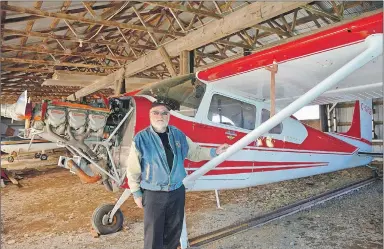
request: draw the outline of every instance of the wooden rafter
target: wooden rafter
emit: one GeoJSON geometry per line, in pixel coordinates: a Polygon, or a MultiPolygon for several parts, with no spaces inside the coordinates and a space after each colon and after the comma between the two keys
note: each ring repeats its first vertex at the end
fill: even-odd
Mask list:
{"type": "Polygon", "coordinates": [[[104,88],[111,85],[116,85],[118,81],[119,81],[123,80],[124,70],[125,69],[119,69],[113,73],[94,83],[86,87],[81,89],[75,93],[67,97],[68,100],[75,100],[81,97],[89,95],[89,94],[104,88]]]}
{"type": "Polygon", "coordinates": [[[210,17],[217,19],[220,19],[222,16],[215,13],[213,12],[215,11],[207,11],[199,9],[196,9],[192,7],[183,5],[181,2],[181,4],[173,2],[169,2],[161,1],[162,2],[154,1],[149,1],[148,4],[164,7],[171,9],[180,10],[178,11],[183,11],[205,16],[210,17]]]}
{"type": "Polygon", "coordinates": [[[117,69],[120,67],[111,66],[95,65],[89,64],[75,63],[71,63],[56,61],[36,60],[21,59],[17,58],[2,57],[0,60],[2,62],[21,63],[48,65],[53,66],[60,66],[75,67],[94,68],[113,69],[117,69]]]}
{"type": "Polygon", "coordinates": [[[41,79],[41,77],[39,76],[32,76],[16,75],[1,75],[1,77],[2,81],[4,79],[41,79]]]}
{"type": "Polygon", "coordinates": [[[40,73],[52,73],[55,71],[52,69],[46,69],[42,68],[40,69],[32,68],[14,67],[8,67],[3,65],[1,69],[3,73],[4,72],[23,72],[40,73]]]}
{"type": "MultiPolygon", "coordinates": [[[[35,22],[35,20],[31,20],[27,23],[25,31],[27,32],[31,31],[35,22]]],[[[35,10],[36,9],[40,9],[42,5],[43,1],[36,1],[34,5],[35,10]]],[[[26,43],[28,39],[28,37],[23,37],[20,42],[20,46],[24,46],[26,43]]],[[[17,53],[17,57],[20,57],[22,55],[22,51],[21,51],[17,53]]]]}
{"type": "MultiPolygon", "coordinates": [[[[4,29],[1,31],[5,34],[14,34],[22,36],[28,36],[44,38],[48,38],[56,40],[61,40],[70,41],[74,42],[79,43],[79,39],[67,36],[57,35],[50,33],[34,32],[32,31],[28,32],[10,29],[4,29]]],[[[116,46],[127,46],[127,44],[123,43],[116,42],[112,42],[101,40],[89,40],[91,41],[86,40],[82,40],[82,43],[99,44],[103,45],[116,46]]],[[[132,45],[132,47],[140,49],[156,49],[152,46],[146,46],[138,44],[136,45],[132,45]]],[[[8,39],[3,39],[6,40],[8,39]]]]}
{"type": "Polygon", "coordinates": [[[91,24],[95,24],[113,27],[118,27],[124,29],[130,29],[143,31],[155,33],[165,34],[169,34],[177,36],[183,36],[184,34],[180,32],[171,32],[163,30],[140,26],[117,22],[115,21],[101,20],[85,18],[67,14],[59,13],[55,13],[27,8],[19,7],[20,6],[5,5],[4,10],[12,11],[16,12],[45,17],[56,18],[86,23],[91,24]]]}
{"type": "MultiPolygon", "coordinates": [[[[2,87],[7,97],[24,87],[29,87],[32,95],[66,96],[80,89],[69,89],[67,94],[48,94],[52,92],[59,92],[63,89],[50,86],[52,90],[48,90],[39,86],[43,81],[51,78],[56,68],[70,73],[101,74],[106,75],[113,72],[127,61],[137,60],[125,65],[126,74],[148,79],[165,78],[180,72],[186,72],[186,51],[195,51],[195,63],[197,70],[223,63],[243,56],[244,50],[254,52],[285,41],[289,37],[298,35],[302,31],[295,28],[313,22],[320,30],[325,23],[330,25],[343,19],[345,14],[351,14],[351,8],[361,6],[362,10],[354,8],[353,12],[365,12],[380,5],[365,1],[349,2],[329,2],[322,4],[315,2],[293,3],[263,2],[248,2],[240,3],[234,0],[206,2],[202,1],[160,2],[111,1],[107,3],[92,1],[80,2],[72,5],[70,0],[62,1],[62,5],[48,10],[41,6],[42,1],[33,0],[30,9],[22,8],[23,10],[34,11],[33,14],[13,16],[6,7],[14,4],[2,0],[1,19],[2,42],[1,49],[3,53],[1,73],[2,87]],[[43,18],[52,18],[48,29],[41,29],[41,23],[33,25],[34,21],[43,18]],[[141,27],[140,29],[120,28],[114,23],[141,27]],[[164,57],[158,47],[162,46],[168,55],[164,57]],[[25,22],[10,30],[11,24],[25,22]],[[102,24],[103,21],[112,22],[113,26],[102,24]],[[160,30],[161,32],[148,32],[148,29],[160,30]],[[27,39],[30,35],[41,39],[27,39]],[[205,48],[217,47],[214,51],[205,48]],[[276,41],[275,36],[280,37],[281,41],[276,41]],[[64,20],[69,25],[61,25],[64,20]],[[299,15],[305,11],[307,16],[299,15]],[[291,8],[295,3],[297,8],[291,8]]],[[[97,89],[84,89],[83,93],[90,93],[97,89]]],[[[142,85],[134,83],[129,86],[133,89],[142,85]]],[[[3,95],[0,101],[4,100],[3,95]]]]}
{"type": "Polygon", "coordinates": [[[328,13],[320,9],[317,9],[310,5],[303,5],[305,6],[301,6],[301,8],[306,10],[314,14],[314,15],[321,16],[326,17],[324,18],[329,18],[331,20],[336,21],[336,22],[341,20],[341,18],[339,16],[328,13]]]}
{"type": "Polygon", "coordinates": [[[168,69],[169,73],[173,76],[176,76],[177,74],[173,64],[170,57],[169,56],[167,52],[164,48],[165,47],[160,47],[159,50],[163,58],[165,64],[168,69]]]}
{"type": "Polygon", "coordinates": [[[103,59],[106,58],[111,60],[115,59],[120,60],[133,60],[136,58],[130,57],[116,56],[112,56],[108,54],[95,53],[79,52],[74,52],[68,49],[64,50],[50,49],[45,49],[37,48],[36,46],[32,47],[25,47],[6,45],[2,45],[1,48],[3,50],[32,52],[44,54],[63,55],[79,56],[88,57],[99,58],[103,59]]]}
{"type": "MultiPolygon", "coordinates": [[[[31,20],[41,19],[45,17],[41,16],[36,16],[30,15],[32,16],[27,16],[12,18],[7,18],[4,23],[5,24],[10,24],[19,22],[23,22],[31,20]]],[[[87,11],[85,8],[76,8],[74,9],[72,9],[65,12],[68,14],[76,14],[87,11]]],[[[109,4],[101,5],[93,7],[92,8],[93,10],[97,10],[107,8],[113,7],[115,5],[112,3],[109,4]]]]}
{"type": "MultiPolygon", "coordinates": [[[[225,37],[242,29],[250,27],[274,17],[295,9],[306,4],[306,2],[256,2],[247,6],[247,8],[243,8],[230,14],[219,20],[216,20],[205,25],[204,29],[199,29],[190,33],[184,37],[178,39],[174,41],[167,43],[164,47],[171,57],[178,56],[181,51],[186,50],[192,50],[225,37]],[[217,32],[204,32],[207,30],[214,30],[217,32]]],[[[154,51],[140,58],[133,62],[126,65],[127,74],[130,76],[159,64],[162,60],[162,56],[159,51],[154,51]]]]}
{"type": "MultiPolygon", "coordinates": [[[[64,1],[60,9],[62,13],[63,12],[66,11],[69,7],[71,5],[71,1],[64,1]]],[[[61,20],[56,18],[51,22],[50,27],[50,29],[53,30],[57,27],[60,21],[61,20]]],[[[60,47],[65,50],[65,48],[60,41],[56,39],[55,41],[57,42],[57,47],[60,47]]],[[[43,38],[42,43],[46,46],[48,46],[48,38],[43,38]]],[[[39,56],[38,58],[41,59],[43,59],[39,56]]]]}

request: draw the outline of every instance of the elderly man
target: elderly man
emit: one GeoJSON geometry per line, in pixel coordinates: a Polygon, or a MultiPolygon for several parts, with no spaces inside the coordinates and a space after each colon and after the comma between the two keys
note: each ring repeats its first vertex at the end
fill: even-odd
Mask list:
{"type": "Polygon", "coordinates": [[[138,207],[144,208],[144,249],[176,249],[180,238],[184,214],[185,198],[185,188],[182,182],[186,175],[184,164],[186,158],[192,161],[208,160],[226,150],[228,145],[224,144],[215,149],[204,148],[192,142],[184,133],[174,126],[168,126],[170,118],[170,109],[164,102],[153,102],[149,113],[151,125],[137,134],[134,138],[129,157],[129,165],[127,169],[128,182],[136,203],[138,207]]]}

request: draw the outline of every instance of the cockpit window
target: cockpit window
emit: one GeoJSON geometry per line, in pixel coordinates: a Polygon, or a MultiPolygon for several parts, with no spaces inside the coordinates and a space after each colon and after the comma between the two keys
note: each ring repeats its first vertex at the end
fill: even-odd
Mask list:
{"type": "Polygon", "coordinates": [[[205,93],[206,85],[197,79],[193,73],[188,75],[179,76],[168,80],[164,80],[160,82],[153,84],[139,92],[138,94],[147,95],[151,96],[157,99],[161,99],[165,100],[169,102],[174,106],[176,111],[186,116],[193,117],[195,116],[200,105],[202,99],[205,93]]]}
{"type": "Polygon", "coordinates": [[[256,107],[253,105],[234,99],[223,96],[222,95],[214,94],[211,102],[208,114],[208,119],[213,122],[241,128],[249,130],[253,130],[255,128],[256,112],[256,107]]]}
{"type": "MultiPolygon", "coordinates": [[[[281,134],[283,129],[283,124],[281,123],[279,124],[270,130],[269,129],[269,133],[274,134],[281,134]]],[[[270,117],[270,111],[266,109],[262,109],[261,119],[261,123],[263,123],[267,121],[270,117]]]]}

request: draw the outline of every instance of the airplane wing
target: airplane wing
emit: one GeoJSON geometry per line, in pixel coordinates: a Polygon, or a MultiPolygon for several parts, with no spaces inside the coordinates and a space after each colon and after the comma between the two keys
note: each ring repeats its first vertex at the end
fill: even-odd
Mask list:
{"type": "MultiPolygon", "coordinates": [[[[276,75],[276,105],[283,108],[298,98],[350,61],[366,49],[368,45],[363,41],[370,35],[383,33],[383,14],[379,13],[366,17],[332,28],[267,49],[242,58],[198,73],[198,78],[202,81],[209,84],[215,84],[219,87],[235,89],[253,97],[269,102],[270,98],[271,73],[264,68],[276,61],[278,65],[278,71],[276,75]]],[[[322,104],[361,99],[383,97],[383,78],[382,74],[383,62],[383,56],[379,56],[343,80],[333,88],[309,104],[322,104]]]]}

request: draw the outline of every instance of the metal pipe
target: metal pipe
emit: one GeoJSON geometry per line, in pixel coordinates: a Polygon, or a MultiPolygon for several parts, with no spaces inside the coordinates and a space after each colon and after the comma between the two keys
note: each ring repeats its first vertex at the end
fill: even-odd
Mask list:
{"type": "Polygon", "coordinates": [[[131,194],[131,193],[130,189],[125,189],[123,193],[118,200],[111,211],[111,213],[109,215],[109,222],[112,222],[114,216],[117,211],[121,206],[129,197],[131,194]]]}
{"type": "Polygon", "coordinates": [[[331,132],[331,122],[330,113],[330,109],[329,105],[326,105],[327,109],[327,122],[328,126],[327,128],[328,132],[331,132]]]}
{"type": "Polygon", "coordinates": [[[283,109],[274,116],[265,122],[231,146],[223,153],[214,158],[185,178],[183,182],[186,187],[193,187],[193,182],[206,173],[249,144],[254,141],[260,136],[264,134],[287,118],[331,88],[351,74],[375,58],[382,54],[383,34],[376,34],[366,37],[365,42],[368,48],[338,70],[329,76],[302,96],[283,109]]]}
{"type": "Polygon", "coordinates": [[[131,109],[124,117],[119,124],[106,140],[104,142],[107,144],[110,140],[115,134],[125,121],[131,113],[133,110],[133,108],[131,108],[131,109]]]}
{"type": "Polygon", "coordinates": [[[80,178],[82,182],[87,183],[94,183],[100,180],[101,179],[101,175],[90,176],[85,173],[72,159],[70,160],[68,160],[67,164],[70,170],[76,174],[80,178]]]}
{"type": "Polygon", "coordinates": [[[74,150],[81,156],[83,157],[90,162],[102,172],[107,175],[114,180],[114,181],[119,182],[119,179],[114,177],[114,176],[109,173],[95,162],[95,161],[90,158],[85,154],[75,147],[71,145],[67,145],[70,147],[74,150]]]}
{"type": "Polygon", "coordinates": [[[375,139],[376,138],[375,129],[374,115],[375,111],[374,109],[375,105],[374,107],[373,103],[374,105],[373,100],[372,98],[371,103],[372,101],[372,125],[371,123],[372,129],[372,139],[375,139]]]}
{"type": "Polygon", "coordinates": [[[337,123],[336,112],[336,108],[334,108],[333,111],[333,131],[336,132],[337,132],[337,123]]]}

